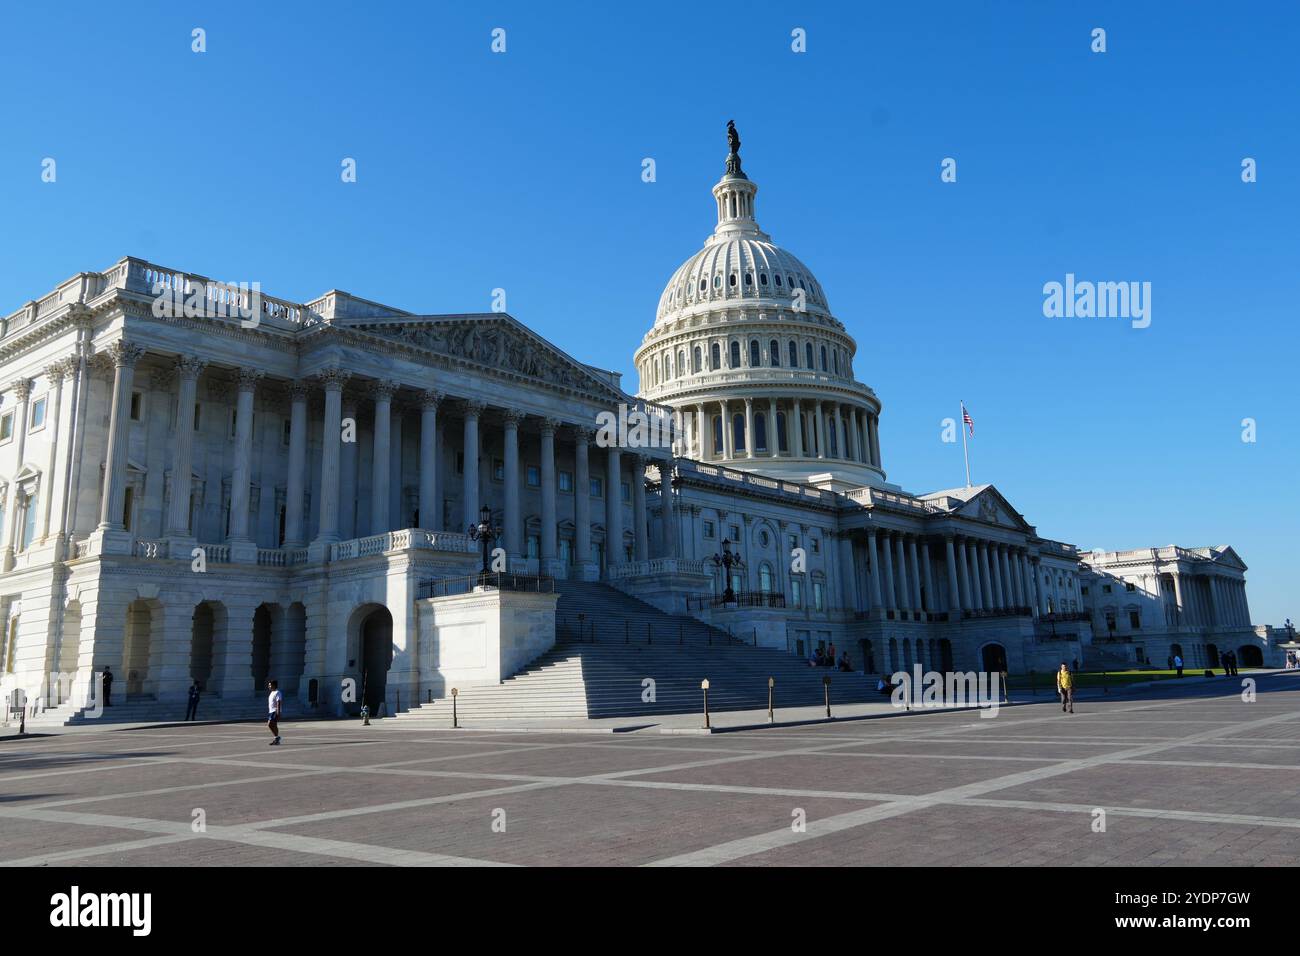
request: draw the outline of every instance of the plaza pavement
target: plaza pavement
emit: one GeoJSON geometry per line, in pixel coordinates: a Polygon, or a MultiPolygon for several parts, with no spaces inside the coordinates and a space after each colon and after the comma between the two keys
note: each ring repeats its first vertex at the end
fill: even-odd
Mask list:
{"type": "MultiPolygon", "coordinates": [[[[991,720],[972,712],[924,712],[873,719],[893,709],[884,703],[834,709],[836,722],[736,730],[767,712],[714,715],[723,732],[699,736],[699,715],[641,721],[455,730],[424,721],[318,722],[284,725],[285,745],[273,749],[261,724],[222,724],[94,730],[0,742],[0,863],[13,866],[345,865],[1296,865],[1300,859],[1300,672],[1256,673],[1258,699],[1244,703],[1238,681],[1189,679],[1121,694],[1082,694],[1072,717],[1046,699],[1004,708],[991,720]],[[1104,811],[1105,831],[1095,832],[1096,811],[1104,811]]],[[[778,711],[778,721],[825,715],[813,712],[778,711]]]]}

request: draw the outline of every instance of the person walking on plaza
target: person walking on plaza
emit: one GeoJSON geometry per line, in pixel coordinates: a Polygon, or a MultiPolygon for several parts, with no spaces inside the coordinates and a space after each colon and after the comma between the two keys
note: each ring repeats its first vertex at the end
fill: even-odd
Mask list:
{"type": "Polygon", "coordinates": [[[197,681],[194,681],[188,691],[188,700],[185,721],[197,720],[197,708],[199,701],[201,692],[197,681]]]}
{"type": "Polygon", "coordinates": [[[111,706],[111,692],[113,680],[113,675],[110,667],[106,666],[105,667],[102,677],[103,694],[105,707],[111,706]]]}
{"type": "Polygon", "coordinates": [[[1181,678],[1183,675],[1183,658],[1179,655],[1175,655],[1173,658],[1173,665],[1177,673],[1177,677],[1181,678]]]}
{"type": "Polygon", "coordinates": [[[270,680],[267,685],[269,690],[268,703],[268,727],[273,736],[270,745],[281,745],[278,723],[282,712],[283,695],[278,688],[278,681],[270,680]]]}
{"type": "Polygon", "coordinates": [[[1074,713],[1073,706],[1073,686],[1074,676],[1063,661],[1056,676],[1057,691],[1062,703],[1062,712],[1074,713]]]}

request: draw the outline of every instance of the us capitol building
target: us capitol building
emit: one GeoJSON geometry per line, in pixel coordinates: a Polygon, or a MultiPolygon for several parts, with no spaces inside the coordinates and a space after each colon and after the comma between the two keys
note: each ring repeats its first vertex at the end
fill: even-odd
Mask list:
{"type": "Polygon", "coordinates": [[[711,633],[741,635],[753,652],[804,660],[831,642],[867,674],[898,669],[1052,671],[1062,659],[1111,668],[1181,654],[1190,668],[1210,667],[1231,649],[1242,664],[1281,664],[1281,635],[1250,623],[1242,559],[1228,546],[1089,552],[1041,535],[993,485],[912,493],[886,467],[882,399],[861,380],[856,344],[812,270],[758,227],[755,184],[742,169],[734,127],[724,175],[712,189],[718,222],[702,247],[673,272],[635,357],[636,394],[616,374],[572,357],[507,314],[419,314],[335,290],[303,303],[252,293],[128,256],[103,271],[81,272],[3,319],[0,348],[0,693],[57,724],[87,706],[93,674],[112,668],[114,703],[182,701],[192,680],[205,688],[205,713],[258,712],[261,686],[272,676],[300,706],[353,712],[362,698],[393,713],[463,688],[496,684],[608,621],[598,608],[636,607],[669,621],[697,621],[711,633]],[[484,514],[495,528],[514,587],[474,588],[480,545],[464,532],[484,514]],[[601,422],[641,414],[672,425],[664,443],[603,441],[601,422]]]}

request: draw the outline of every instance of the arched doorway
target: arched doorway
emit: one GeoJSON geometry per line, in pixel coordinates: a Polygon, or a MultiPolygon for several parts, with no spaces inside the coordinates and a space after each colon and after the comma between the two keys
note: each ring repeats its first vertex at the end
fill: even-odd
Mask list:
{"type": "Polygon", "coordinates": [[[149,601],[138,599],[130,604],[127,611],[127,622],[122,661],[125,681],[125,698],[140,697],[153,690],[153,684],[150,678],[150,665],[152,653],[152,634],[153,614],[149,601]]]}
{"type": "Polygon", "coordinates": [[[196,605],[193,613],[190,661],[190,677],[192,681],[197,682],[201,690],[208,690],[212,672],[214,648],[214,638],[216,627],[214,610],[207,601],[196,605]]]}
{"type": "Polygon", "coordinates": [[[1174,657],[1178,657],[1183,658],[1185,664],[1186,660],[1181,643],[1172,643],[1170,646],[1169,654],[1171,662],[1174,657]]]}
{"type": "Polygon", "coordinates": [[[867,639],[860,639],[859,644],[860,659],[862,662],[863,672],[867,674],[876,673],[876,667],[872,642],[867,639]]]}
{"type": "Polygon", "coordinates": [[[1263,667],[1263,658],[1261,649],[1257,646],[1253,645],[1245,645],[1239,648],[1238,655],[1241,665],[1248,667],[1263,667]]]}
{"type": "Polygon", "coordinates": [[[1220,660],[1217,645],[1210,643],[1205,646],[1205,652],[1208,666],[1212,667],[1219,666],[1220,660]]]}
{"type": "Polygon", "coordinates": [[[988,643],[982,649],[982,659],[984,672],[1000,672],[1008,669],[1005,648],[1000,643],[988,643]]]}
{"type": "Polygon", "coordinates": [[[362,619],[360,627],[360,657],[362,698],[373,716],[380,714],[380,705],[385,701],[387,675],[393,659],[392,617],[387,608],[378,605],[362,619]]]}
{"type": "Polygon", "coordinates": [[[254,612],[253,623],[251,670],[254,694],[265,688],[270,675],[273,620],[270,605],[262,604],[254,612]]]}

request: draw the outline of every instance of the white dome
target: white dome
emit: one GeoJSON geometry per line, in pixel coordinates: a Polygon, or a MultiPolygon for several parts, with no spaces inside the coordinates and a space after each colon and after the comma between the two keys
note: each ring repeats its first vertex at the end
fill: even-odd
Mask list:
{"type": "Polygon", "coordinates": [[[821,287],[807,266],[789,252],[774,244],[755,228],[752,236],[711,236],[704,248],[692,256],[676,270],[661,295],[654,325],[660,326],[696,311],[706,311],[731,305],[771,305],[774,309],[791,310],[796,291],[803,289],[806,312],[830,316],[830,310],[821,287]]]}

